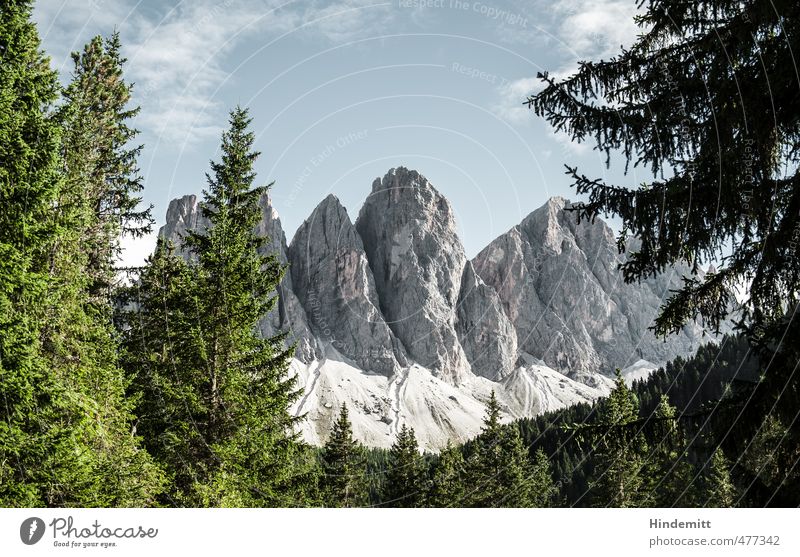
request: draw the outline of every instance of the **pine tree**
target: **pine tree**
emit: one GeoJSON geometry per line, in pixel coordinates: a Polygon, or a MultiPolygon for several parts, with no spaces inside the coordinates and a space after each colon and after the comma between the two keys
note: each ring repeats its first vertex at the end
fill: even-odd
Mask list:
{"type": "Polygon", "coordinates": [[[63,93],[64,102],[58,113],[58,119],[63,129],[62,154],[64,169],[64,183],[60,203],[75,212],[81,228],[80,247],[88,259],[86,268],[91,296],[95,301],[107,306],[111,288],[115,280],[115,260],[120,252],[119,240],[122,233],[137,237],[150,232],[152,223],[150,207],[139,209],[143,180],[136,161],[144,146],[132,144],[139,132],[129,123],[139,112],[139,107],[128,107],[133,87],[123,80],[123,66],[126,60],[122,58],[119,34],[115,33],[105,41],[99,36],[95,37],[79,52],[72,53],[74,67],[72,80],[63,93]]]}
{"type": "MultiPolygon", "coordinates": [[[[665,301],[653,326],[659,336],[673,333],[695,318],[716,329],[728,317],[736,319],[765,365],[762,381],[750,387],[751,395],[731,400],[736,423],[717,423],[719,438],[730,433],[742,453],[767,414],[788,425],[794,421],[800,401],[800,375],[793,371],[800,357],[800,344],[784,342],[800,336],[797,314],[800,301],[800,260],[797,256],[800,223],[800,105],[797,101],[796,51],[800,50],[800,3],[793,0],[647,0],[636,20],[643,31],[634,44],[608,60],[581,63],[578,72],[559,81],[541,73],[545,88],[527,99],[536,114],[576,141],[590,141],[610,159],[612,151],[624,156],[626,172],[631,166],[648,168],[654,176],[641,184],[609,183],[583,174],[575,167],[566,167],[578,195],[586,194],[589,201],[574,206],[578,219],[610,214],[620,218],[619,250],[632,248],[621,268],[626,283],[645,279],[677,263],[687,263],[695,272],[713,262],[715,271],[685,277],[680,288],[665,301]],[[748,284],[746,298],[740,305],[733,294],[741,284],[748,284]]],[[[797,492],[800,484],[796,463],[800,444],[799,428],[786,428],[780,466],[784,476],[776,480],[783,493],[797,492]]]]}
{"type": "Polygon", "coordinates": [[[116,363],[116,342],[107,313],[103,319],[90,307],[84,255],[80,243],[80,213],[68,191],[60,155],[61,133],[51,108],[59,90],[56,78],[39,49],[39,40],[31,20],[30,2],[3,2],[0,11],[0,147],[0,284],[0,391],[4,400],[0,430],[0,503],[16,506],[139,506],[152,503],[160,484],[159,472],[131,434],[131,405],[124,397],[125,379],[116,363]]]}
{"type": "Polygon", "coordinates": [[[366,465],[364,460],[363,449],[353,437],[352,426],[350,422],[346,405],[342,404],[339,417],[334,424],[329,438],[322,450],[321,458],[322,462],[321,490],[326,507],[352,507],[363,506],[366,502],[366,495],[364,477],[366,465]]]}
{"type": "Polygon", "coordinates": [[[532,468],[531,481],[531,506],[541,508],[557,506],[556,498],[558,491],[553,481],[552,474],[552,469],[549,460],[543,449],[539,448],[535,453],[532,468]]]}
{"type": "Polygon", "coordinates": [[[246,109],[232,110],[228,129],[222,136],[222,161],[212,163],[201,211],[211,224],[207,230],[189,233],[185,244],[193,256],[187,274],[171,253],[157,257],[143,275],[141,317],[133,316],[127,351],[135,354],[137,338],[148,339],[144,353],[134,357],[131,363],[136,374],[140,404],[152,430],[161,437],[161,446],[150,449],[158,455],[166,449],[168,472],[179,478],[170,496],[177,504],[195,506],[283,506],[309,503],[315,492],[313,477],[314,456],[299,440],[295,426],[300,418],[291,416],[289,406],[300,396],[287,372],[292,350],[283,347],[284,335],[262,339],[255,325],[276,303],[275,290],[285,270],[273,255],[261,257],[258,252],[267,240],[253,232],[260,217],[258,200],[268,187],[253,187],[253,164],[259,154],[251,149],[254,139],[246,109]],[[163,291],[170,302],[161,311],[152,308],[163,291]],[[135,325],[136,320],[157,326],[152,332],[135,325]],[[168,331],[176,326],[181,338],[168,331]]]}
{"type": "Polygon", "coordinates": [[[724,508],[736,506],[739,495],[730,475],[729,465],[727,460],[722,451],[718,447],[713,453],[703,472],[704,496],[702,502],[704,507],[724,508]]]}
{"type": "Polygon", "coordinates": [[[384,505],[390,507],[402,507],[406,508],[423,506],[426,489],[426,468],[424,460],[420,453],[415,434],[413,429],[404,424],[390,450],[383,497],[384,505]]]}
{"type": "Polygon", "coordinates": [[[468,505],[476,507],[530,507],[536,504],[533,481],[534,473],[528,454],[516,425],[504,426],[500,424],[500,406],[493,391],[488,404],[483,426],[480,435],[476,438],[472,452],[467,460],[468,505]]]}
{"type": "Polygon", "coordinates": [[[448,441],[446,447],[442,450],[433,468],[431,486],[427,498],[428,506],[437,508],[454,507],[462,507],[465,503],[465,462],[460,447],[454,446],[448,441]]]}
{"type": "Polygon", "coordinates": [[[602,403],[598,412],[597,422],[590,428],[595,454],[595,476],[591,483],[594,506],[607,507],[635,507],[640,505],[643,500],[641,491],[644,473],[644,456],[647,452],[647,445],[643,434],[637,422],[639,407],[636,396],[628,389],[618,369],[614,389],[602,403]]]}
{"type": "Polygon", "coordinates": [[[695,2],[649,0],[637,21],[643,32],[633,46],[607,61],[581,63],[578,73],[557,81],[546,74],[539,75],[547,86],[527,101],[537,114],[578,141],[593,140],[602,152],[621,151],[629,163],[650,168],[656,178],[637,188],[612,185],[582,176],[573,168],[569,169],[578,193],[590,194],[590,202],[579,206],[578,213],[591,219],[602,213],[614,213],[623,219],[620,247],[625,237],[633,234],[641,242],[623,266],[626,281],[636,281],[681,260],[695,267],[733,251],[714,272],[686,280],[681,290],[669,299],[656,322],[658,332],[676,331],[688,320],[697,315],[716,325],[729,313],[733,287],[752,278],[747,305],[755,326],[782,314],[799,302],[800,282],[794,232],[800,225],[800,154],[795,147],[800,133],[800,108],[796,102],[797,82],[791,61],[800,44],[800,5],[794,1],[748,0],[702,0],[695,2]]]}
{"type": "Polygon", "coordinates": [[[196,309],[193,303],[194,275],[185,261],[176,255],[174,246],[159,238],[155,251],[146,261],[137,281],[128,288],[119,291],[119,303],[124,308],[117,317],[123,332],[122,364],[132,379],[130,389],[131,397],[136,403],[136,429],[149,452],[168,474],[168,488],[161,501],[168,506],[191,505],[195,480],[203,475],[207,447],[194,420],[205,412],[197,387],[204,379],[203,373],[195,364],[193,337],[196,309]]]}
{"type": "Polygon", "coordinates": [[[643,496],[641,506],[658,507],[690,507],[696,504],[694,480],[694,468],[688,460],[688,452],[684,436],[676,418],[676,410],[666,395],[662,394],[658,405],[653,414],[652,449],[646,460],[641,491],[643,496]]]}

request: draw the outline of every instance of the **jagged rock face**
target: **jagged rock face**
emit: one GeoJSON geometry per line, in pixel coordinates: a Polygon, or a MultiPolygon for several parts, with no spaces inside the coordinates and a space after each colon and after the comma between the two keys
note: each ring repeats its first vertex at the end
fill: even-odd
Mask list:
{"type": "Polygon", "coordinates": [[[455,326],[459,340],[474,373],[494,381],[499,381],[513,371],[517,358],[517,339],[513,325],[507,316],[497,293],[477,275],[471,262],[467,262],[463,272],[455,326]]]}
{"type": "Polygon", "coordinates": [[[373,277],[362,242],[345,209],[334,195],[330,195],[319,205],[297,231],[291,243],[288,253],[294,291],[307,312],[311,328],[317,339],[330,344],[342,355],[354,362],[363,370],[391,375],[407,364],[403,349],[381,314],[373,277]]]}
{"type": "Polygon", "coordinates": [[[159,231],[159,236],[172,242],[176,248],[176,251],[184,257],[190,257],[188,251],[184,248],[183,241],[189,231],[202,231],[208,227],[208,220],[201,214],[199,201],[195,195],[185,195],[185,196],[171,200],[168,207],[165,225],[159,231]]]}
{"type": "MultiPolygon", "coordinates": [[[[470,262],[466,261],[449,203],[418,173],[399,167],[375,182],[354,226],[336,197],[327,197],[298,230],[288,248],[281,223],[267,195],[259,201],[263,216],[255,231],[270,238],[262,253],[272,253],[290,268],[278,288],[279,304],[258,324],[264,336],[287,331],[298,347],[291,367],[304,391],[291,410],[308,418],[302,421],[302,434],[312,443],[324,442],[343,402],[349,408],[356,438],[371,445],[390,446],[403,423],[413,426],[423,447],[436,450],[450,440],[463,440],[479,432],[485,402],[495,390],[506,418],[529,416],[605,396],[614,385],[609,377],[617,367],[625,368],[626,378],[645,376],[650,369],[676,357],[692,354],[703,339],[703,329],[693,322],[664,342],[647,331],[664,300],[690,270],[683,265],[637,284],[624,285],[618,266],[622,261],[612,231],[602,221],[578,223],[566,200],[554,198],[490,244],[470,262]]],[[[160,235],[180,246],[185,231],[207,228],[195,195],[173,200],[160,235]]]]}
{"type": "Polygon", "coordinates": [[[452,208],[446,199],[419,173],[402,168],[391,169],[382,180],[376,178],[371,193],[361,210],[355,227],[362,239],[374,277],[382,311],[391,329],[403,344],[410,358],[454,383],[470,368],[454,329],[455,311],[466,257],[456,229],[452,208]]]}
{"type": "MultiPolygon", "coordinates": [[[[570,203],[560,198],[552,198],[547,204],[535,211],[510,231],[494,241],[476,256],[473,262],[478,275],[497,291],[504,307],[516,330],[520,353],[530,354],[552,367],[589,384],[597,372],[609,374],[617,367],[624,367],[644,357],[653,361],[663,361],[678,354],[690,354],[701,340],[702,332],[691,325],[683,333],[664,342],[656,339],[647,330],[658,310],[662,298],[653,289],[667,289],[666,284],[647,281],[640,284],[625,284],[617,267],[621,260],[611,230],[601,221],[576,223],[576,214],[566,210],[570,203]]],[[[670,280],[674,286],[682,275],[678,268],[670,280]]]]}
{"type": "MultiPolygon", "coordinates": [[[[258,326],[263,336],[271,336],[283,332],[288,332],[287,343],[296,345],[295,357],[306,363],[313,361],[319,354],[317,343],[308,326],[305,311],[293,291],[291,274],[287,272],[278,288],[279,301],[274,309],[259,322],[258,326]]],[[[178,253],[187,258],[192,257],[183,247],[182,241],[188,230],[201,231],[209,226],[208,220],[200,213],[200,203],[196,196],[188,195],[171,201],[168,208],[166,224],[159,230],[159,236],[172,241],[178,248],[178,253]]],[[[274,253],[282,264],[287,264],[287,249],[285,237],[278,215],[272,205],[269,195],[265,193],[258,201],[263,216],[256,228],[256,233],[262,236],[266,236],[270,239],[260,250],[262,254],[274,253]]]]}

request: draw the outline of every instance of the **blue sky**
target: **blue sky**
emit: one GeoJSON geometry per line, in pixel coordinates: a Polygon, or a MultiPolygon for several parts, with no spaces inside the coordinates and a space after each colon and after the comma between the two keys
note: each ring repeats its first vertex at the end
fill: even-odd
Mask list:
{"type": "MultiPolygon", "coordinates": [[[[145,148],[140,164],[146,183],[145,201],[153,204],[158,227],[162,224],[170,198],[202,191],[209,159],[215,158],[228,110],[237,103],[250,108],[261,157],[257,164],[259,182],[275,181],[272,196],[290,241],[294,231],[328,193],[338,195],[354,221],[374,179],[398,164],[419,170],[450,200],[455,210],[465,248],[470,257],[555,194],[576,199],[563,172],[563,163],[578,164],[584,173],[633,185],[648,177],[632,173],[622,179],[619,168],[605,169],[604,156],[555,133],[521,104],[537,88],[536,71],[566,74],[575,68],[578,60],[608,57],[636,39],[635,2],[623,0],[481,0],[343,0],[335,1],[145,0],[39,1],[34,13],[45,48],[65,81],[72,70],[69,55],[94,35],[119,30],[129,62],[125,72],[136,85],[133,100],[143,108],[137,122],[145,148]]],[[[125,239],[124,263],[137,265],[153,249],[153,236],[135,242],[125,239]]]]}

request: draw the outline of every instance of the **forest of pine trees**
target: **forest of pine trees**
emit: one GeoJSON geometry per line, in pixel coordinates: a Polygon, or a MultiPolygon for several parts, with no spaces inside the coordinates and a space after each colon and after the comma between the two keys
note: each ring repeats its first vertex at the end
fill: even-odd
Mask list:
{"type": "MultiPolygon", "coordinates": [[[[769,342],[788,309],[768,320],[767,277],[753,314],[760,325],[755,341],[751,330],[703,346],[693,358],[679,359],[629,387],[618,373],[613,391],[603,400],[512,423],[501,423],[501,403],[491,394],[479,436],[462,445],[449,444],[437,454],[421,452],[413,429],[401,424],[390,450],[368,449],[355,440],[347,406],[343,406],[323,448],[304,444],[289,408],[301,393],[288,369],[293,349],[282,335],[263,339],[255,324],[277,304],[277,287],[287,270],[274,255],[259,255],[268,240],[253,233],[260,216],[257,200],[270,186],[256,186],[254,138],[247,109],[234,107],[222,138],[219,160],[211,161],[201,207],[209,228],[188,234],[182,247],[161,242],[130,283],[122,283],[115,268],[121,234],[146,234],[154,221],[139,197],[144,186],[137,160],[141,150],[132,121],[140,109],[131,105],[133,87],[126,79],[119,35],[95,38],[73,56],[72,81],[63,87],[43,51],[31,17],[32,1],[4,0],[0,2],[0,424],[0,505],[5,507],[136,506],[199,507],[325,506],[336,507],[764,506],[800,504],[800,472],[795,430],[789,427],[795,382],[784,399],[776,393],[794,354],[769,342]]],[[[658,325],[670,329],[687,313],[716,321],[725,298],[718,293],[718,273],[701,284],[688,283],[658,325]],[[694,289],[700,303],[686,303],[694,289]]],[[[530,101],[538,113],[557,122],[569,117],[576,137],[595,131],[583,128],[559,95],[590,92],[550,81],[548,88],[530,101]]],[[[583,215],[591,218],[603,209],[628,210],[618,191],[596,189],[573,170],[582,190],[593,196],[583,215]]],[[[645,274],[674,255],[669,244],[657,249],[646,242],[625,275],[645,274]]],[[[619,68],[603,66],[593,76],[613,88],[619,68]]],[[[626,229],[648,236],[638,215],[626,229]]]]}

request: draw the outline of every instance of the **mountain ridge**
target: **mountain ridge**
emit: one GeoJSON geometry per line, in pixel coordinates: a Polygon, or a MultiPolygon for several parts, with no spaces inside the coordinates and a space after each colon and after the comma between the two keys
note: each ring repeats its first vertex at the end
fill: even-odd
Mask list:
{"type": "MultiPolygon", "coordinates": [[[[388,446],[401,422],[416,428],[422,446],[434,450],[449,440],[465,440],[479,431],[483,403],[494,389],[508,419],[528,416],[605,395],[611,386],[610,376],[616,367],[655,367],[676,356],[692,354],[705,333],[696,323],[662,343],[647,330],[666,292],[688,270],[676,268],[669,275],[632,285],[623,284],[617,266],[621,261],[611,229],[601,220],[578,224],[567,200],[554,196],[468,261],[458,235],[453,210],[446,198],[419,172],[398,166],[376,180],[354,223],[334,194],[322,200],[287,243],[278,215],[267,193],[259,200],[263,217],[256,230],[270,239],[263,251],[272,251],[290,268],[279,288],[279,305],[258,324],[264,335],[288,330],[297,350],[292,367],[305,391],[294,411],[308,414],[301,429],[307,441],[323,443],[341,403],[347,404],[353,416],[355,436],[371,445],[388,446]]],[[[160,235],[178,244],[185,230],[205,227],[195,195],[172,200],[160,235]]]]}

